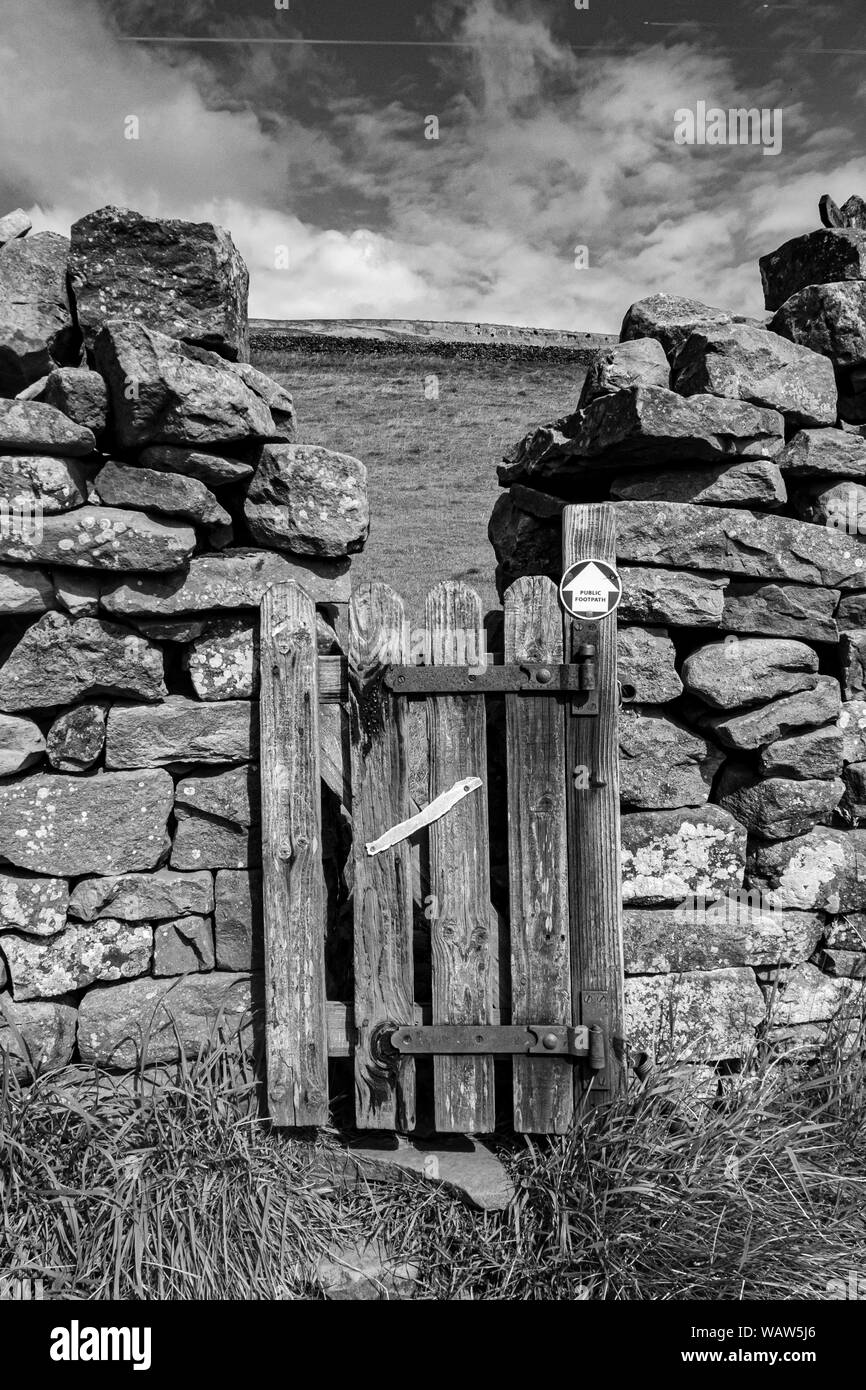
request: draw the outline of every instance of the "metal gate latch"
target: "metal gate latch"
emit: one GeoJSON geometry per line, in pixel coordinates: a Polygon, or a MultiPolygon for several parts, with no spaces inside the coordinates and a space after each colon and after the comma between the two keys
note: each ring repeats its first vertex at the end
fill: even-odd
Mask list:
{"type": "Polygon", "coordinates": [[[599,693],[597,681],[597,651],[594,641],[581,640],[577,647],[575,661],[567,664],[528,662],[484,665],[480,667],[395,665],[386,668],[383,675],[384,686],[396,694],[408,696],[427,696],[483,694],[495,695],[527,693],[570,696],[571,714],[583,716],[597,716],[599,712],[599,693]]]}
{"type": "Polygon", "coordinates": [[[386,668],[383,679],[386,687],[398,694],[415,695],[538,693],[576,695],[588,688],[582,682],[585,677],[585,663],[561,664],[525,661],[518,663],[497,664],[489,663],[477,666],[452,666],[394,665],[386,668]]]}
{"type": "Polygon", "coordinates": [[[390,1037],[391,1046],[402,1055],[473,1055],[504,1054],[574,1058],[587,1058],[591,1057],[589,1028],[585,1026],[557,1025],[463,1025],[436,1024],[395,1028],[390,1037]]]}

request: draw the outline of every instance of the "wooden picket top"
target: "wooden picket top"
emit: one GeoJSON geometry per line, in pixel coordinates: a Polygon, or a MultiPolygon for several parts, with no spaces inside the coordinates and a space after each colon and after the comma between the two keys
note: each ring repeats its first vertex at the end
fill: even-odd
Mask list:
{"type": "MultiPolygon", "coordinates": [[[[487,662],[480,598],[466,584],[450,581],[434,587],[426,599],[423,668],[416,668],[402,599],[383,583],[356,589],[341,628],[349,659],[316,656],[315,607],[294,582],[276,586],[262,599],[260,705],[268,1095],[271,1116],[278,1125],[322,1125],[328,1120],[328,1058],[352,1056],[357,1127],[411,1133],[416,1124],[416,1065],[412,1051],[432,1055],[434,1125],[442,1133],[485,1134],[496,1125],[495,1058],[511,1070],[513,1127],[520,1133],[565,1133],[584,1104],[609,1100],[625,1083],[619,830],[615,612],[582,632],[582,656],[550,578],[521,578],[505,593],[502,682],[487,662]],[[352,817],[353,1000],[326,999],[320,777],[352,817]],[[510,968],[502,959],[491,897],[486,702],[500,687],[504,691],[510,968]],[[421,817],[409,789],[409,699],[424,700],[427,723],[428,814],[421,817]],[[577,668],[594,646],[598,714],[573,692],[589,690],[577,668]],[[432,999],[416,1001],[416,968],[430,981],[432,999]],[[527,1028],[538,1030],[533,1055],[520,1055],[527,1028]],[[461,1053],[452,1043],[459,1035],[471,1040],[461,1053]],[[413,1025],[417,1036],[398,1036],[413,1025]]],[[[564,509],[563,569],[579,558],[615,562],[614,510],[603,504],[564,509]]]]}

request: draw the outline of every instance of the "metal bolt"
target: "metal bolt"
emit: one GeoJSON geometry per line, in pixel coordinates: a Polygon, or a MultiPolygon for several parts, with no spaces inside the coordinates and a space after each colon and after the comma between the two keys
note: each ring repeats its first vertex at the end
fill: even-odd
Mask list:
{"type": "Polygon", "coordinates": [[[538,683],[543,684],[549,683],[553,677],[552,671],[548,667],[543,667],[537,671],[536,676],[538,683]]]}
{"type": "Polygon", "coordinates": [[[557,1036],[551,1032],[543,1036],[542,1041],[542,1046],[551,1051],[556,1048],[558,1041],[557,1036]]]}

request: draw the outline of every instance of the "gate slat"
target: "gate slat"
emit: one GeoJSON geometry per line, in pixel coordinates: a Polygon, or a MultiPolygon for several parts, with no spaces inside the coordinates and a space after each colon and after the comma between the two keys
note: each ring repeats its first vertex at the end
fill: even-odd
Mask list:
{"type": "MultiPolygon", "coordinates": [[[[566,712],[561,699],[552,695],[506,695],[512,1023],[571,1023],[571,996],[567,864],[565,728],[566,712]]],[[[538,576],[518,579],[504,595],[505,662],[563,662],[563,621],[554,585],[549,578],[538,576]]],[[[513,1070],[514,1124],[517,1132],[562,1133],[567,1129],[573,1114],[573,1064],[564,1059],[516,1057],[513,1070]]]]}
{"type": "Polygon", "coordinates": [[[390,1021],[397,1025],[414,1019],[412,873],[411,848],[407,840],[374,857],[367,854],[365,844],[410,815],[405,702],[392,695],[381,683],[382,665],[408,663],[408,636],[402,599],[383,583],[357,588],[350,603],[349,661],[354,880],[354,955],[356,1124],[361,1128],[413,1129],[415,1124],[415,1067],[413,1059],[401,1059],[395,1067],[385,1064],[371,1053],[371,1035],[376,1026],[390,1021]]]}
{"type": "Polygon", "coordinates": [[[267,1083],[269,1113],[275,1124],[289,1126],[321,1125],[328,1122],[327,1037],[324,956],[324,902],[322,861],[316,631],[313,601],[293,580],[273,586],[262,597],[260,637],[260,716],[263,892],[265,955],[267,1083]]]}
{"type": "MultiPolygon", "coordinates": [[[[491,939],[489,855],[486,794],[486,715],[483,695],[433,696],[427,699],[429,750],[429,794],[431,800],[466,775],[480,776],[485,786],[467,796],[429,830],[430,890],[433,897],[431,921],[433,1021],[440,1023],[491,1023],[494,1002],[492,960],[498,943],[491,939]]],[[[442,1132],[490,1132],[494,1126],[494,1071],[492,1058],[438,1057],[434,1059],[435,1126],[442,1132]]],[[[435,665],[475,665],[485,651],[481,603],[477,593],[460,583],[448,581],[431,590],[426,599],[426,662],[435,665]]]]}
{"type": "MultiPolygon", "coordinates": [[[[624,1059],[614,1052],[612,1039],[624,1039],[623,965],[618,743],[617,736],[618,709],[616,655],[617,616],[615,612],[597,622],[597,676],[600,712],[596,718],[573,717],[567,720],[568,769],[588,768],[590,786],[580,789],[569,783],[569,875],[574,1021],[589,1025],[600,1024],[608,1037],[608,1066],[593,1076],[589,1105],[604,1103],[625,1085],[624,1059]]],[[[608,503],[565,507],[563,518],[563,571],[579,559],[592,558],[616,565],[616,535],[614,509],[608,503]]],[[[585,1069],[574,1069],[578,1093],[588,1078],[585,1069]]]]}

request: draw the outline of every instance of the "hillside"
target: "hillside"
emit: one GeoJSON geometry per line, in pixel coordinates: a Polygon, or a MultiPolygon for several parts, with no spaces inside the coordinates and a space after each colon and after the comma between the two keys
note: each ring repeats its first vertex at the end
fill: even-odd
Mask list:
{"type": "Polygon", "coordinates": [[[374,355],[437,355],[484,360],[557,361],[586,361],[595,349],[616,340],[608,335],[571,332],[497,324],[422,320],[283,320],[255,319],[249,323],[254,352],[297,349],[314,352],[374,355]]]}
{"type": "Polygon", "coordinates": [[[252,361],[293,392],[299,419],[299,439],[357,455],[369,468],[371,532],[367,547],[352,567],[356,580],[384,580],[404,595],[414,623],[421,619],[426,589],[444,578],[459,578],[476,587],[486,608],[498,606],[493,581],[494,559],[487,537],[487,521],[499,491],[495,471],[505,449],[529,429],[574,407],[592,351],[612,339],[591,335],[553,333],[500,326],[366,321],[279,323],[256,320],[251,323],[252,361]],[[481,337],[475,329],[494,329],[496,336],[481,337]]]}

